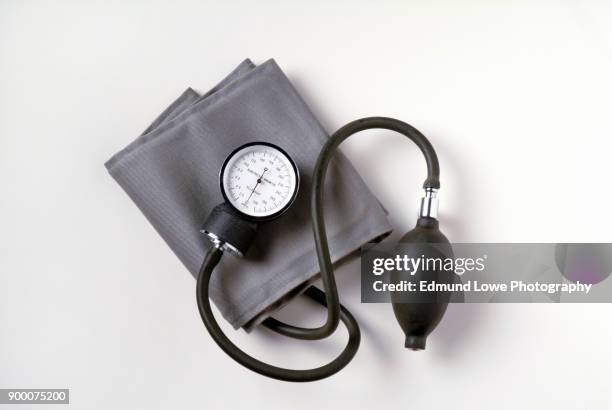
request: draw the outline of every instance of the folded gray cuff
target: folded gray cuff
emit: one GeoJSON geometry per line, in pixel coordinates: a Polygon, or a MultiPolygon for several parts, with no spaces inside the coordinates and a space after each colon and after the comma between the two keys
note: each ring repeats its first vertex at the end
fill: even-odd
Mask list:
{"type": "MultiPolygon", "coordinates": [[[[267,141],[282,147],[297,163],[301,178],[300,192],[294,204],[281,218],[260,226],[255,242],[244,259],[225,256],[212,277],[210,296],[224,317],[236,328],[251,324],[294,295],[316,276],[319,270],[315,252],[310,217],[311,177],[316,160],[327,135],[275,62],[271,60],[257,67],[246,59],[219,84],[203,96],[189,88],[159,116],[142,134],[105,164],[109,172],[130,197],[189,271],[196,276],[209,242],[199,232],[200,226],[212,208],[223,201],[217,177],[223,161],[230,152],[242,144],[253,141],[267,141]]],[[[325,216],[332,260],[336,262],[360,248],[363,244],[385,235],[391,231],[385,212],[349,162],[341,153],[330,164],[325,189],[325,216]]]]}

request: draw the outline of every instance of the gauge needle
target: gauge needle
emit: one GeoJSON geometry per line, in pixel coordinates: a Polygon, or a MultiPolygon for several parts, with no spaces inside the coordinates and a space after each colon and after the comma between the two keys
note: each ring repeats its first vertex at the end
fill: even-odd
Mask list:
{"type": "Polygon", "coordinates": [[[248,203],[248,202],[255,191],[255,190],[257,187],[262,181],[263,176],[268,170],[268,168],[264,168],[264,170],[260,176],[258,177],[257,182],[253,188],[249,196],[245,202],[245,204],[248,203]]]}

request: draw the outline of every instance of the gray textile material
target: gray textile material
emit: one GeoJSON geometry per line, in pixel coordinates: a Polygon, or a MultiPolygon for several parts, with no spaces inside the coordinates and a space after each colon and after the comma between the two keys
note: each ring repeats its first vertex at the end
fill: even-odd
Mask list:
{"type": "MultiPolygon", "coordinates": [[[[250,141],[267,141],[280,146],[294,158],[300,171],[301,181],[300,191],[294,204],[281,218],[260,226],[255,243],[243,260],[226,254],[212,277],[210,296],[224,317],[236,328],[244,327],[249,330],[267,315],[301,291],[319,272],[310,220],[310,202],[311,176],[320,150],[328,136],[273,59],[257,67],[246,59],[227,78],[203,96],[189,88],[157,118],[141,136],[115,155],[105,164],[109,172],[134,202],[192,275],[196,276],[209,242],[198,230],[212,208],[223,201],[218,180],[219,170],[226,156],[237,147],[250,141]]],[[[366,243],[389,233],[391,228],[384,211],[347,159],[340,152],[330,164],[325,189],[325,213],[332,260],[337,261],[352,253],[366,243]]]]}

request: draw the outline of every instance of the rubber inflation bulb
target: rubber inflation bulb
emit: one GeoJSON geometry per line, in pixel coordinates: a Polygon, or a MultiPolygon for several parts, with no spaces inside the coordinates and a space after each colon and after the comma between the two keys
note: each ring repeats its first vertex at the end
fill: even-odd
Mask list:
{"type": "MultiPolygon", "coordinates": [[[[405,347],[414,350],[421,350],[425,349],[427,337],[437,326],[446,311],[450,294],[439,292],[422,292],[403,293],[401,297],[392,295],[393,309],[396,318],[405,335],[405,347]]],[[[439,223],[435,218],[421,217],[417,222],[416,227],[401,238],[399,242],[409,258],[421,259],[434,258],[453,258],[452,248],[448,240],[439,230],[439,223]]],[[[396,271],[391,274],[393,282],[404,278],[419,284],[422,280],[429,281],[434,280],[438,283],[452,283],[454,279],[454,273],[437,268],[439,264],[433,268],[430,265],[428,270],[419,269],[414,272],[396,271]]]]}

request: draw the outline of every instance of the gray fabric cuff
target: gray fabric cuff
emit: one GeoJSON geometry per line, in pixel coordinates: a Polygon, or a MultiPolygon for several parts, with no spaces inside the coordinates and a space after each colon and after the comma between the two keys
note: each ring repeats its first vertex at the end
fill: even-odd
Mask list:
{"type": "MultiPolygon", "coordinates": [[[[210,296],[222,314],[235,328],[244,327],[248,330],[276,308],[294,296],[319,273],[310,221],[310,199],[311,177],[316,160],[327,135],[275,62],[271,59],[258,67],[246,59],[220,83],[203,96],[189,88],[174,102],[135,140],[107,161],[106,166],[109,172],[129,196],[192,275],[196,276],[209,242],[199,232],[200,226],[212,208],[222,201],[218,180],[218,173],[224,159],[236,147],[250,141],[267,141],[280,146],[294,158],[300,171],[301,187],[295,203],[281,218],[260,226],[255,243],[243,260],[225,255],[212,278],[210,296]]],[[[389,233],[391,228],[384,211],[347,159],[340,152],[330,164],[325,189],[325,213],[332,260],[336,262],[357,250],[364,244],[389,233]]]]}

